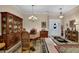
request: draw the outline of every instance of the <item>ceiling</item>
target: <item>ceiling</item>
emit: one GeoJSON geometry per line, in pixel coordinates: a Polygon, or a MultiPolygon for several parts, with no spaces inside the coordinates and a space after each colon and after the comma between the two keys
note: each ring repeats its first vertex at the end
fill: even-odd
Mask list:
{"type": "MultiPolygon", "coordinates": [[[[60,11],[59,8],[62,8],[62,12],[63,14],[67,12],[68,11],[69,11],[74,8],[78,6],[76,5],[34,5],[33,10],[34,8],[34,13],[39,14],[40,13],[41,14],[50,12],[49,13],[59,14],[60,11]]],[[[32,12],[32,5],[16,5],[19,9],[20,7],[20,11],[21,10],[23,14],[31,14],[32,12]]]]}

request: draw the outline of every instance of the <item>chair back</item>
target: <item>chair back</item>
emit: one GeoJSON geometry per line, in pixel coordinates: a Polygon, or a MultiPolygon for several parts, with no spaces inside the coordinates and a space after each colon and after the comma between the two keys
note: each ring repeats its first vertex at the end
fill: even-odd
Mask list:
{"type": "Polygon", "coordinates": [[[30,48],[30,34],[28,32],[24,31],[22,33],[22,40],[21,38],[22,44],[22,49],[26,50],[30,48]]]}

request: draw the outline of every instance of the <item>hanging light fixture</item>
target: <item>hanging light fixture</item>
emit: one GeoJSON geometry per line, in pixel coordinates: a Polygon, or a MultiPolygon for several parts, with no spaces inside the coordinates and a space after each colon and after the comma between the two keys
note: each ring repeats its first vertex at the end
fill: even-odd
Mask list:
{"type": "Polygon", "coordinates": [[[60,19],[64,18],[63,14],[62,13],[62,8],[60,8],[60,13],[59,17],[60,19]]]}
{"type": "Polygon", "coordinates": [[[34,6],[33,4],[32,7],[32,15],[27,19],[33,20],[33,21],[38,19],[36,18],[38,17],[34,16],[34,8],[33,10],[34,6]]]}

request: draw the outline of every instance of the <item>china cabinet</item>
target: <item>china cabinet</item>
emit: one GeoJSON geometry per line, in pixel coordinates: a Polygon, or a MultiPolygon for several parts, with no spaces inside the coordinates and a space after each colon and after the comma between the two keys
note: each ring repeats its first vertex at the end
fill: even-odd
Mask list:
{"type": "Polygon", "coordinates": [[[19,17],[10,13],[6,12],[1,12],[1,23],[2,33],[2,37],[3,39],[6,44],[6,49],[9,49],[10,48],[20,41],[21,37],[22,23],[23,22],[22,18],[19,17]]]}

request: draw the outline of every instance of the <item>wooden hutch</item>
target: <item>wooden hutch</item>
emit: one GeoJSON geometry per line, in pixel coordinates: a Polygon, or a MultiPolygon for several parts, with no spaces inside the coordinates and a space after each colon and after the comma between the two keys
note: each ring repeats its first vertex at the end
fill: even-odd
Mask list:
{"type": "Polygon", "coordinates": [[[48,36],[48,31],[42,30],[40,32],[40,37],[43,38],[47,38],[48,36]]]}
{"type": "Polygon", "coordinates": [[[76,42],[78,42],[78,31],[67,31],[66,29],[65,33],[65,37],[70,40],[76,42]]]}
{"type": "Polygon", "coordinates": [[[10,48],[20,41],[21,37],[22,25],[23,19],[17,16],[7,12],[1,12],[1,22],[2,34],[2,38],[3,40],[6,44],[6,49],[9,49],[10,48]]]}

